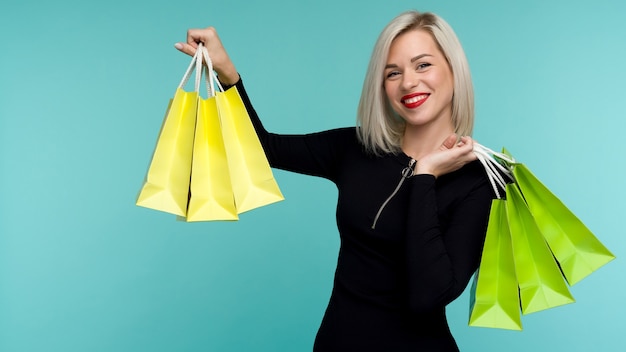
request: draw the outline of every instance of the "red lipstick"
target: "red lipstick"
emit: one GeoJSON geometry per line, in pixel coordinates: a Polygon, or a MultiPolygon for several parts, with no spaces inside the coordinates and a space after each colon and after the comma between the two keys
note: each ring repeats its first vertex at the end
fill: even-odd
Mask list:
{"type": "Polygon", "coordinates": [[[418,92],[419,93],[415,93],[403,96],[401,99],[402,104],[406,107],[410,109],[412,109],[416,108],[420,106],[428,99],[429,95],[428,93],[418,92]]]}

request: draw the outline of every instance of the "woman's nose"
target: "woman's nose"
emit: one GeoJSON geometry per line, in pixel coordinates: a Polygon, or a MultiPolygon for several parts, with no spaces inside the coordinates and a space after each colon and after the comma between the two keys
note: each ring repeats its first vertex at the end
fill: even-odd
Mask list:
{"type": "Polygon", "coordinates": [[[405,90],[409,90],[419,85],[419,75],[415,72],[410,71],[403,74],[403,80],[402,85],[405,90]]]}

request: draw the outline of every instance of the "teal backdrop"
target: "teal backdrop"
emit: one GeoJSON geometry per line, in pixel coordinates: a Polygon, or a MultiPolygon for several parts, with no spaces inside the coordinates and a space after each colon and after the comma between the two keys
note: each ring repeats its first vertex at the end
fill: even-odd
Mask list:
{"type": "Polygon", "coordinates": [[[356,107],[371,48],[381,28],[402,10],[413,9],[437,12],[454,27],[468,54],[476,90],[477,119],[474,137],[495,149],[505,146],[531,169],[573,210],[619,258],[571,288],[577,303],[523,317],[524,332],[467,327],[469,299],[468,291],[448,307],[450,325],[462,351],[622,351],[623,345],[626,287],[624,226],[626,189],[623,185],[626,119],[624,112],[626,37],[626,2],[612,0],[436,1],[226,0],[184,1],[40,1],[3,1],[0,11],[0,351],[92,351],[309,351],[330,294],[339,241],[334,218],[336,188],[326,180],[274,171],[287,200],[242,215],[240,222],[184,223],[167,214],[135,206],[167,105],[190,59],[176,51],[172,44],[185,39],[187,28],[215,25],[245,81],[249,92],[268,129],[283,133],[302,133],[354,125],[356,107]]]}

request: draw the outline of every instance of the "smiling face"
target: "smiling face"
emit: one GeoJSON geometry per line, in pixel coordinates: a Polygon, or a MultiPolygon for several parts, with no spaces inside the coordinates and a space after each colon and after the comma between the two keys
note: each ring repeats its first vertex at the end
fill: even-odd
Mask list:
{"type": "Polygon", "coordinates": [[[445,57],[434,40],[430,33],[420,30],[410,30],[396,37],[391,44],[384,74],[384,86],[386,94],[394,111],[406,121],[406,128],[417,128],[427,126],[449,130],[454,128],[451,121],[453,89],[454,85],[453,75],[445,57]]]}

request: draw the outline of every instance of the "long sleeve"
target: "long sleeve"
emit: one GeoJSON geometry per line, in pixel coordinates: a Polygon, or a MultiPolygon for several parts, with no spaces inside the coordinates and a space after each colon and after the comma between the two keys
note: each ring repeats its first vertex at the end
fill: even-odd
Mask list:
{"type": "Polygon", "coordinates": [[[271,133],[265,129],[248,96],[241,78],[235,85],[239,92],[263,147],[269,162],[272,167],[309,175],[322,177],[333,180],[337,177],[337,166],[341,164],[343,142],[357,136],[354,128],[344,128],[314,133],[297,135],[287,135],[271,133]]]}
{"type": "Polygon", "coordinates": [[[452,174],[448,179],[442,178],[440,187],[436,187],[435,177],[427,175],[414,176],[411,186],[411,201],[408,209],[409,213],[406,236],[407,240],[406,245],[410,307],[413,312],[424,312],[436,307],[443,307],[455,299],[462,293],[478,266],[485,235],[491,201],[493,197],[493,191],[481,172],[480,166],[475,163],[466,167],[476,176],[462,181],[473,183],[456,186],[459,181],[452,174]],[[464,194],[453,201],[443,212],[439,212],[443,202],[437,198],[451,198],[456,196],[449,191],[450,187],[456,190],[467,189],[464,194]]]}

